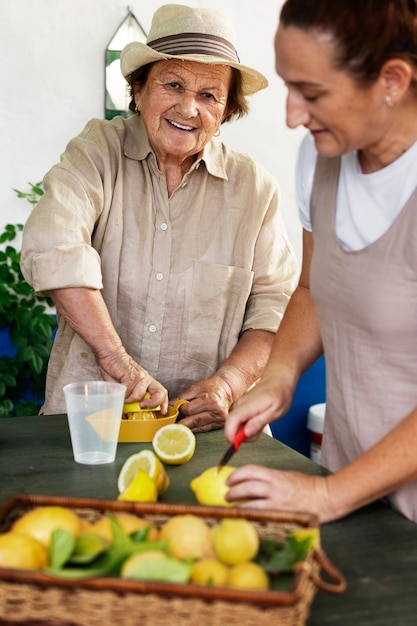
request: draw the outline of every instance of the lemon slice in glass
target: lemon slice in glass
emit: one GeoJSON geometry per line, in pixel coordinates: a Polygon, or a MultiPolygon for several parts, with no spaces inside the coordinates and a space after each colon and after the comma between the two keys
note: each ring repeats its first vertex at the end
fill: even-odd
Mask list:
{"type": "Polygon", "coordinates": [[[194,434],[190,428],[182,424],[173,423],[175,424],[168,424],[159,429],[155,434],[152,441],[152,445],[155,453],[165,464],[178,465],[183,464],[190,460],[194,453],[196,444],[196,439],[194,434]]]}
{"type": "Polygon", "coordinates": [[[170,483],[169,478],[162,463],[152,450],[145,449],[128,457],[121,468],[118,478],[117,486],[120,493],[123,493],[128,487],[135,477],[139,469],[144,470],[156,483],[159,495],[168,489],[170,483]]]}

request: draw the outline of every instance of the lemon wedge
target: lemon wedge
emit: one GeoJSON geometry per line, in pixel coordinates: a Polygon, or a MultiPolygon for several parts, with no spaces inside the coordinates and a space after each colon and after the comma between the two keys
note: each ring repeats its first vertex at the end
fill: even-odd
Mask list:
{"type": "Polygon", "coordinates": [[[156,483],[159,495],[168,489],[170,482],[164,467],[160,460],[152,450],[145,449],[128,457],[124,463],[121,469],[118,477],[117,486],[120,493],[124,492],[128,487],[135,477],[139,469],[144,470],[156,483]]]}
{"type": "Polygon", "coordinates": [[[98,435],[102,441],[109,442],[113,442],[117,437],[120,416],[117,414],[116,409],[110,408],[99,410],[85,417],[85,419],[98,435]]]}
{"type": "Polygon", "coordinates": [[[143,469],[139,469],[136,474],[136,475],[125,490],[119,495],[118,499],[123,501],[142,502],[157,502],[158,496],[158,492],[156,484],[143,469]]]}
{"type": "Polygon", "coordinates": [[[166,464],[177,465],[183,464],[190,460],[194,453],[196,445],[196,439],[194,434],[190,428],[182,424],[173,423],[165,425],[156,432],[153,438],[152,443],[153,448],[157,456],[166,464]]]}

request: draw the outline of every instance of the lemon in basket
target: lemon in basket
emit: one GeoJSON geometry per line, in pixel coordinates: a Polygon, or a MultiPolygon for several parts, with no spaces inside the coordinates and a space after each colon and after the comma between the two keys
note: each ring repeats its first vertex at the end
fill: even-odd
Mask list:
{"type": "Polygon", "coordinates": [[[248,520],[244,518],[223,518],[217,527],[213,528],[212,535],[215,552],[220,561],[227,565],[236,565],[243,562],[252,560],[257,555],[260,542],[258,533],[254,525],[248,520]]]}
{"type": "Polygon", "coordinates": [[[117,485],[119,493],[123,493],[128,487],[135,477],[139,469],[144,470],[155,482],[157,486],[158,494],[164,493],[168,489],[170,482],[164,467],[160,460],[152,450],[147,449],[131,455],[127,458],[122,467],[119,474],[117,485]]]}
{"type": "Polygon", "coordinates": [[[267,590],[269,587],[269,580],[268,576],[261,566],[251,561],[247,561],[231,567],[227,580],[227,586],[232,588],[254,590],[267,590]]]}
{"type": "Polygon", "coordinates": [[[39,570],[48,566],[48,550],[44,545],[33,537],[15,532],[8,532],[0,535],[0,567],[19,569],[39,570]]]}
{"type": "MultiPolygon", "coordinates": [[[[114,515],[119,525],[126,534],[129,535],[148,528],[147,539],[150,541],[158,539],[158,529],[150,521],[127,512],[117,512],[114,515]]],[[[99,536],[111,543],[113,540],[113,534],[111,520],[107,515],[102,515],[95,523],[90,525],[89,532],[99,536]]]]}
{"type": "Polygon", "coordinates": [[[158,498],[158,492],[156,483],[143,469],[139,469],[134,478],[123,492],[119,495],[118,499],[122,501],[143,502],[157,502],[158,498]]]}
{"type": "Polygon", "coordinates": [[[191,582],[202,585],[213,586],[225,586],[228,578],[229,568],[217,559],[213,558],[203,558],[193,563],[191,574],[191,582]]]}
{"type": "Polygon", "coordinates": [[[75,538],[81,531],[81,523],[80,519],[76,513],[68,508],[60,506],[45,506],[33,509],[26,513],[13,524],[12,532],[28,535],[33,537],[39,541],[47,547],[49,547],[53,531],[57,529],[67,530],[75,538]]]}
{"type": "Polygon", "coordinates": [[[197,559],[208,556],[214,556],[211,532],[210,528],[203,518],[192,514],[180,514],[171,517],[164,523],[160,530],[159,539],[161,540],[165,539],[168,543],[168,551],[171,556],[178,559],[197,559]]]}
{"type": "Polygon", "coordinates": [[[165,464],[178,465],[183,464],[190,460],[194,453],[196,445],[196,439],[194,434],[190,428],[182,424],[175,423],[173,424],[168,424],[159,429],[155,434],[152,441],[152,445],[155,453],[165,464]]]}

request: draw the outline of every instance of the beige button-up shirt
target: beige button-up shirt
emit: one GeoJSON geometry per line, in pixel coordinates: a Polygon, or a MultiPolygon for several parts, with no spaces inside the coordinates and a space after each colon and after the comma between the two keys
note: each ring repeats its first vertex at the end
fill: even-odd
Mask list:
{"type": "MultiPolygon", "coordinates": [[[[210,142],[169,198],[164,175],[159,170],[141,118],[135,115],[127,120],[117,117],[111,121],[91,120],[79,136],[70,141],[59,163],[52,168],[44,180],[45,194],[30,216],[24,230],[21,265],[24,276],[37,292],[68,287],[87,287],[101,290],[115,327],[128,353],[167,388],[171,398],[194,382],[212,376],[235,347],[242,332],[251,329],[276,331],[298,276],[297,264],[278,210],[278,189],[274,179],[248,156],[235,152],[216,140],[210,142]]],[[[99,370],[89,348],[62,318],[49,363],[44,413],[65,412],[62,385],[75,380],[100,378],[99,370]]]]}

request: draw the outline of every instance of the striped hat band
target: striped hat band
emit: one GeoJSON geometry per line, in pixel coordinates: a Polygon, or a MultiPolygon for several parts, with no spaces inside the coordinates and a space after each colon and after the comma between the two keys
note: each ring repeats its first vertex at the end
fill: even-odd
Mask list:
{"type": "Polygon", "coordinates": [[[230,42],[220,37],[214,35],[198,33],[183,33],[179,34],[167,36],[148,42],[147,45],[156,51],[162,54],[177,55],[182,55],[197,54],[215,56],[230,60],[235,63],[240,62],[237,52],[230,42]]]}

